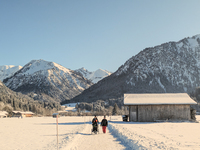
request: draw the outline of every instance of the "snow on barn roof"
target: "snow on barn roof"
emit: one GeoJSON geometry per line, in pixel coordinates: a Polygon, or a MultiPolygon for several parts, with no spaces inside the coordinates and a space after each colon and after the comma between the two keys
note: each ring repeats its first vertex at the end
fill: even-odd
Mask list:
{"type": "Polygon", "coordinates": [[[24,112],[18,111],[13,111],[13,113],[17,113],[26,114],[35,114],[32,112],[28,111],[24,112]]]}
{"type": "Polygon", "coordinates": [[[54,113],[51,115],[59,115],[59,113],[54,113]]]}
{"type": "Polygon", "coordinates": [[[193,100],[191,99],[187,93],[159,93],[155,94],[124,94],[124,105],[154,105],[171,104],[188,104],[192,105],[193,104],[198,104],[193,100]]]}
{"type": "Polygon", "coordinates": [[[23,114],[32,114],[33,115],[35,113],[28,111],[24,112],[20,112],[23,114]]]}

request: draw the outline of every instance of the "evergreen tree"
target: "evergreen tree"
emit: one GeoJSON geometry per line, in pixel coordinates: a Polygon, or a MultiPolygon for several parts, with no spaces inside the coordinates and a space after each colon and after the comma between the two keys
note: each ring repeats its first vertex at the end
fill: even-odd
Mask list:
{"type": "Polygon", "coordinates": [[[114,104],[113,113],[111,114],[116,115],[120,114],[119,113],[119,108],[117,104],[117,103],[114,104]]]}
{"type": "Polygon", "coordinates": [[[3,111],[7,111],[9,115],[10,118],[12,115],[13,108],[11,106],[7,105],[3,108],[3,111]]]}

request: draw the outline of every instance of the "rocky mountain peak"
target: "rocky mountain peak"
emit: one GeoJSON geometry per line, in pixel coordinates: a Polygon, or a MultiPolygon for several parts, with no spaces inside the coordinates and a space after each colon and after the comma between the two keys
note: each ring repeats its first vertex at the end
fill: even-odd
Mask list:
{"type": "Polygon", "coordinates": [[[3,65],[5,66],[0,66],[0,80],[2,81],[7,78],[11,76],[22,68],[22,66],[7,65],[3,65]]]}
{"type": "Polygon", "coordinates": [[[19,71],[9,78],[5,79],[4,82],[6,86],[13,90],[22,92],[23,93],[35,93],[38,95],[46,95],[46,99],[48,99],[48,95],[49,96],[57,101],[60,101],[69,99],[79,94],[93,84],[89,81],[90,80],[85,79],[82,75],[78,74],[74,71],[66,68],[54,62],[49,62],[41,59],[39,60],[33,60],[27,64],[19,71]]]}
{"type": "Polygon", "coordinates": [[[86,78],[92,82],[95,83],[99,82],[99,81],[108,76],[112,73],[111,72],[101,69],[99,69],[95,71],[91,72],[84,68],[80,68],[80,69],[74,71],[81,73],[85,78],[86,78]]]}

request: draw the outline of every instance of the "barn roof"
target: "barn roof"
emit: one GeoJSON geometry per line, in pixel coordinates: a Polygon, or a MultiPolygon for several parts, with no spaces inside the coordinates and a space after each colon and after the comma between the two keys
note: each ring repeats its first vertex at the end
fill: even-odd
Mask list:
{"type": "Polygon", "coordinates": [[[24,112],[21,112],[21,114],[29,114],[33,115],[35,113],[28,111],[24,112]]]}
{"type": "Polygon", "coordinates": [[[13,113],[17,114],[15,113],[26,114],[35,114],[32,112],[28,111],[24,112],[18,111],[13,111],[13,113]]]}
{"type": "Polygon", "coordinates": [[[172,104],[188,104],[192,105],[193,104],[198,104],[193,100],[191,99],[187,93],[159,93],[155,94],[124,94],[124,105],[155,105],[172,104]]]}
{"type": "Polygon", "coordinates": [[[51,115],[59,115],[59,113],[54,113],[51,115]]]}

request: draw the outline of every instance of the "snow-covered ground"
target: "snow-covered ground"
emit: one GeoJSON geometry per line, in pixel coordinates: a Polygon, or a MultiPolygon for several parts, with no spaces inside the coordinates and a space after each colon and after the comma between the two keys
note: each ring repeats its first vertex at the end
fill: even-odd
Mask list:
{"type": "MultiPolygon", "coordinates": [[[[58,130],[59,134],[58,139],[58,148],[61,150],[70,150],[105,149],[120,150],[127,149],[125,150],[140,149],[138,150],[147,149],[181,149],[179,150],[185,149],[190,150],[196,149],[200,149],[200,123],[181,122],[171,123],[167,122],[159,123],[151,123],[143,122],[145,123],[122,122],[121,116],[114,116],[106,118],[109,120],[109,125],[107,129],[107,133],[103,134],[100,127],[99,134],[95,135],[91,135],[91,121],[93,117],[60,117],[58,120],[58,130]]],[[[37,150],[53,150],[57,149],[56,122],[56,118],[48,117],[36,117],[32,118],[25,118],[21,119],[15,118],[4,118],[0,119],[0,150],[37,150]]],[[[99,121],[101,121],[103,117],[98,117],[99,121]]],[[[197,120],[200,121],[200,116],[197,116],[197,120]]]]}
{"type": "Polygon", "coordinates": [[[62,106],[67,106],[67,108],[65,108],[65,111],[77,111],[76,108],[75,108],[77,103],[68,103],[70,104],[66,104],[62,106]]]}
{"type": "MultiPolygon", "coordinates": [[[[118,139],[133,149],[150,149],[154,150],[161,149],[181,149],[179,150],[185,149],[189,150],[190,149],[200,149],[200,123],[182,122],[162,122],[158,123],[150,122],[151,123],[143,122],[145,123],[139,122],[141,123],[127,122],[127,123],[116,120],[117,121],[111,121],[109,127],[110,131],[114,133],[118,139]]],[[[200,116],[197,116],[197,120],[200,121],[200,116]]]]}

